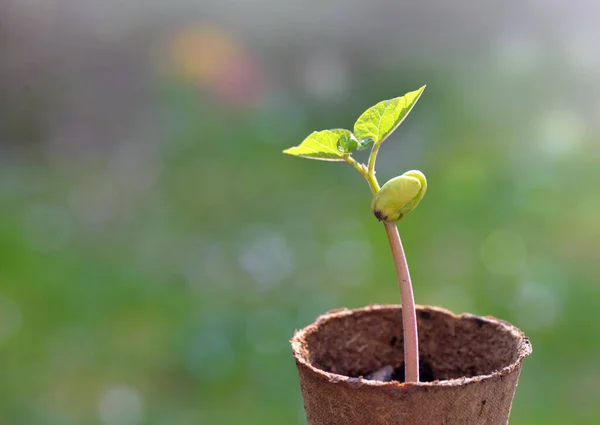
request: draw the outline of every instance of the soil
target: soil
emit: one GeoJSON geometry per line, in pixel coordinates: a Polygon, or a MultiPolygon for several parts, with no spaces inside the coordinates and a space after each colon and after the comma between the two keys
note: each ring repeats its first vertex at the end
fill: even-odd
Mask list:
{"type": "MultiPolygon", "coordinates": [[[[400,366],[396,367],[389,365],[387,365],[377,370],[371,372],[364,375],[355,376],[353,377],[385,382],[395,381],[400,383],[405,382],[405,367],[403,362],[400,366]]],[[[436,380],[432,369],[428,361],[421,357],[419,361],[419,377],[420,382],[432,382],[436,380]]]]}
{"type": "MultiPolygon", "coordinates": [[[[428,382],[486,375],[503,368],[512,362],[517,355],[516,342],[507,331],[499,332],[504,325],[496,321],[471,315],[463,315],[461,320],[451,320],[447,314],[433,310],[420,310],[417,314],[419,323],[420,375],[420,382],[428,382]]],[[[352,315],[343,320],[333,320],[319,326],[319,332],[306,337],[311,347],[311,363],[322,370],[353,378],[367,378],[387,366],[394,368],[391,376],[385,376],[384,382],[395,381],[404,382],[403,343],[401,316],[390,310],[382,310],[375,316],[363,312],[352,315]]]]}

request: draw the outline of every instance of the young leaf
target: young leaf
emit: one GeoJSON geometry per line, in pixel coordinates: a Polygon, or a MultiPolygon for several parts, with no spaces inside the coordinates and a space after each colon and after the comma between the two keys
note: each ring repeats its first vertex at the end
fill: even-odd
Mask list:
{"type": "Polygon", "coordinates": [[[334,129],[332,130],[325,130],[311,133],[300,145],[285,150],[282,152],[290,155],[319,160],[330,161],[344,161],[348,154],[342,151],[339,147],[347,146],[352,134],[349,130],[341,129],[334,129]]]}
{"type": "Polygon", "coordinates": [[[359,146],[359,142],[352,133],[349,138],[343,137],[340,138],[338,142],[338,149],[344,153],[351,153],[351,151],[359,146]]]}
{"type": "Polygon", "coordinates": [[[417,90],[406,94],[404,96],[380,102],[368,109],[359,117],[354,126],[354,133],[358,139],[372,138],[375,144],[379,144],[398,127],[411,110],[419,98],[426,86],[424,86],[417,90]]]}
{"type": "Polygon", "coordinates": [[[368,148],[374,143],[374,140],[370,137],[368,138],[359,140],[357,150],[360,151],[366,150],[368,148]]]}

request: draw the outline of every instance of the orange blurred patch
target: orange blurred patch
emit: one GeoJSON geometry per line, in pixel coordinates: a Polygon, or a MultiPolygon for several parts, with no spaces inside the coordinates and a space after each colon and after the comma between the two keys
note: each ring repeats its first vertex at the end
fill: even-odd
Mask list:
{"type": "Polygon", "coordinates": [[[227,33],[215,27],[198,25],[188,28],[184,28],[177,32],[169,42],[168,47],[170,55],[172,68],[175,74],[198,83],[205,84],[213,82],[225,71],[229,63],[242,54],[242,49],[227,33]]]}
{"type": "Polygon", "coordinates": [[[234,105],[245,107],[254,105],[259,99],[263,89],[261,68],[258,62],[227,32],[213,26],[197,25],[179,30],[174,36],[167,41],[167,53],[171,70],[175,76],[205,87],[223,104],[230,106],[234,105]]]}

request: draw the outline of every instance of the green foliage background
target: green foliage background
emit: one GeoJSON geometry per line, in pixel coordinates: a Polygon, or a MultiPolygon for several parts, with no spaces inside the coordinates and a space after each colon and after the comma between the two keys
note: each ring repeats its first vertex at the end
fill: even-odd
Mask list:
{"type": "MultiPolygon", "coordinates": [[[[502,318],[524,329],[535,351],[525,362],[513,409],[511,425],[597,424],[600,420],[600,324],[595,313],[599,300],[600,195],[600,129],[595,118],[600,105],[586,102],[600,86],[594,73],[582,72],[564,58],[540,54],[534,67],[498,63],[464,53],[462,62],[440,54],[427,58],[416,48],[425,41],[414,37],[412,46],[374,56],[375,42],[348,55],[342,46],[330,50],[347,60],[348,84],[329,95],[308,90],[321,76],[303,87],[285,65],[295,44],[286,38],[279,49],[251,38],[246,44],[247,52],[260,66],[261,79],[234,101],[204,83],[166,70],[167,55],[154,64],[155,43],[144,44],[145,60],[106,71],[110,76],[134,75],[127,83],[143,91],[107,94],[111,102],[96,107],[99,114],[125,101],[129,112],[142,110],[139,117],[90,127],[105,142],[87,145],[88,131],[68,133],[69,144],[52,142],[54,127],[40,124],[57,119],[64,91],[102,83],[85,68],[68,68],[82,83],[47,72],[49,90],[36,89],[37,109],[11,91],[16,80],[3,80],[0,98],[4,114],[0,156],[0,423],[13,425],[136,424],[160,425],[305,424],[296,372],[288,342],[293,332],[329,309],[400,301],[384,230],[371,214],[369,187],[349,164],[299,160],[282,154],[282,149],[297,144],[314,129],[349,128],[363,110],[381,100],[401,95],[426,83],[428,88],[408,118],[381,148],[377,171],[381,183],[412,168],[426,173],[430,189],[418,208],[399,225],[412,273],[416,302],[502,318]],[[111,404],[105,397],[116,388],[127,394],[111,404]],[[549,65],[561,65],[562,75],[549,65]]],[[[139,46],[123,35],[121,52],[139,52],[139,46]]],[[[295,52],[300,59],[317,46],[309,41],[295,52]]],[[[236,33],[236,26],[223,24],[224,32],[236,33]]],[[[87,97],[84,109],[100,101],[87,97]]],[[[84,57],[83,63],[98,64],[97,59],[84,57]]],[[[145,37],[153,40],[157,33],[151,28],[145,37]]]]}

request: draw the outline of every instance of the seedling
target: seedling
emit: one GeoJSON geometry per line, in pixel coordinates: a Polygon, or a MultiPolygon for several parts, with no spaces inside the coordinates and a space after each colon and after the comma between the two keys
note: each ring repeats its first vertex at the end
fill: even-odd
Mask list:
{"type": "Polygon", "coordinates": [[[427,187],[426,177],[420,171],[412,170],[390,180],[380,187],[375,174],[375,166],[377,155],[382,144],[396,129],[410,112],[424,90],[424,86],[419,89],[396,98],[380,102],[365,111],[354,124],[354,132],[343,129],[325,130],[311,133],[300,145],[282,151],[287,154],[317,160],[343,162],[349,162],[366,180],[374,196],[371,205],[375,217],[384,224],[395,264],[401,295],[404,337],[405,382],[419,382],[418,338],[415,308],[412,286],[408,266],[396,223],[401,220],[416,207],[425,194],[427,187]],[[354,151],[361,151],[371,148],[367,164],[360,163],[351,156],[354,151]]]}

